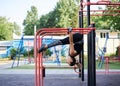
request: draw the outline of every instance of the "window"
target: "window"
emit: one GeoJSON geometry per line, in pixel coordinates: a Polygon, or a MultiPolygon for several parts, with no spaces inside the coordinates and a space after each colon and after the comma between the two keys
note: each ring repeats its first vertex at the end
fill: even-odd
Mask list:
{"type": "Polygon", "coordinates": [[[100,35],[101,38],[109,38],[109,33],[107,32],[101,32],[100,35]]]}

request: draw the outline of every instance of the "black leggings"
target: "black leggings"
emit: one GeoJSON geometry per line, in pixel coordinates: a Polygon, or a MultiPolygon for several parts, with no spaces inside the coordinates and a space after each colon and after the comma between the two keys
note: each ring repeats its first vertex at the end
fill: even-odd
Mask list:
{"type": "MultiPolygon", "coordinates": [[[[81,41],[82,41],[83,35],[79,33],[75,33],[74,35],[73,33],[73,43],[75,43],[81,41]]],[[[65,38],[60,40],[62,43],[62,45],[67,44],[69,44],[69,37],[67,37],[65,38]]]]}
{"type": "MultiPolygon", "coordinates": [[[[73,38],[74,48],[78,53],[82,50],[81,47],[82,49],[82,44],[80,42],[82,41],[83,35],[79,33],[75,33],[74,35],[73,33],[73,38]]],[[[69,37],[67,37],[65,38],[57,41],[51,42],[53,43],[48,44],[48,48],[55,46],[60,45],[70,44],[69,39],[69,37]]]]}

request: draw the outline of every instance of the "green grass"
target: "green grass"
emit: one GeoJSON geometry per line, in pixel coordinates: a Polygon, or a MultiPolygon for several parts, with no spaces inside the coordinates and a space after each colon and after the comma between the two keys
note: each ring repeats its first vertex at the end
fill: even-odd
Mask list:
{"type": "MultiPolygon", "coordinates": [[[[35,66],[30,64],[26,64],[24,65],[19,66],[17,67],[12,68],[14,69],[35,69],[35,66]]],[[[11,69],[10,67],[9,69],[11,69]]]]}
{"type": "MultiPolygon", "coordinates": [[[[14,69],[34,69],[35,68],[34,64],[26,64],[18,67],[14,67],[14,69]]],[[[120,62],[109,62],[109,69],[120,69],[120,62]]],[[[98,63],[100,62],[96,61],[96,69],[105,69],[105,64],[103,62],[102,68],[98,68],[98,63]]],[[[63,68],[65,67],[62,68],[58,68],[60,67],[56,68],[52,67],[50,68],[50,67],[48,69],[69,69],[67,68],[63,68]]],[[[84,68],[87,69],[87,61],[85,61],[84,64],[84,68]]]]}

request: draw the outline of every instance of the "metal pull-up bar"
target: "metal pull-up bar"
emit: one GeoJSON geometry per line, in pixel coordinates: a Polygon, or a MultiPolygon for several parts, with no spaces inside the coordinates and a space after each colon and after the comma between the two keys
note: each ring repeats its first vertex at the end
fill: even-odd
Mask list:
{"type": "MultiPolygon", "coordinates": [[[[92,16],[119,16],[120,14],[120,10],[90,10],[90,12],[93,12],[89,15],[92,16]]],[[[87,10],[80,10],[80,12],[87,12],[87,10]]],[[[86,16],[85,13],[84,16],[86,16]]]]}
{"type": "MultiPolygon", "coordinates": [[[[66,28],[43,28],[39,30],[36,32],[34,43],[34,51],[35,65],[35,86],[44,86],[44,83],[43,78],[44,80],[43,74],[44,76],[43,69],[44,69],[43,64],[42,57],[42,53],[38,53],[38,49],[39,49],[42,43],[42,38],[43,36],[47,36],[50,35],[48,36],[53,35],[66,35],[68,31],[68,29],[66,28]]],[[[90,27],[88,28],[73,28],[72,32],[74,32],[72,33],[78,32],[82,34],[88,34],[92,31],[96,29],[94,27],[90,27]]]]}
{"type": "Polygon", "coordinates": [[[94,2],[87,2],[83,1],[82,3],[83,7],[89,5],[120,5],[120,2],[113,2],[106,0],[108,1],[101,0],[100,1],[94,2]]]}

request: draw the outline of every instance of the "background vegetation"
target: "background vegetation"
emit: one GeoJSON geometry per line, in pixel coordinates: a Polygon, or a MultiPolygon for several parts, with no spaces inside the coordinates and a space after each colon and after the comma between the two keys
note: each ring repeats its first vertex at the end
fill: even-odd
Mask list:
{"type": "MultiPolygon", "coordinates": [[[[47,28],[54,28],[52,27],[66,28],[71,26],[75,28],[76,27],[78,27],[78,13],[80,9],[80,0],[59,0],[56,5],[54,9],[48,13],[39,17],[38,10],[35,6],[31,6],[31,9],[27,11],[26,17],[23,22],[24,28],[24,34],[27,35],[33,35],[34,33],[34,26],[36,26],[38,30],[39,29],[44,27],[47,28]]],[[[119,30],[120,32],[120,23],[119,21],[120,17],[118,13],[113,12],[114,16],[91,16],[91,22],[96,22],[96,28],[99,29],[106,29],[110,30],[115,31],[119,30]]],[[[12,23],[8,21],[10,20],[5,17],[1,16],[0,17],[0,40],[12,40],[12,34],[14,33],[18,35],[20,35],[20,26],[18,26],[16,22],[12,23]]],[[[105,10],[120,10],[120,7],[110,7],[106,6],[105,10]]],[[[84,26],[87,27],[86,24],[86,17],[84,17],[84,26]]],[[[119,2],[119,0],[110,0],[114,2],[119,2]]],[[[112,12],[106,12],[108,13],[104,13],[104,14],[108,14],[112,12]]],[[[98,7],[98,9],[103,9],[99,7],[98,7]]]]}

